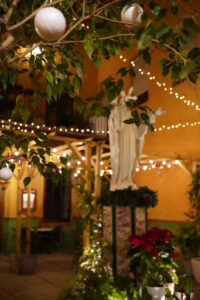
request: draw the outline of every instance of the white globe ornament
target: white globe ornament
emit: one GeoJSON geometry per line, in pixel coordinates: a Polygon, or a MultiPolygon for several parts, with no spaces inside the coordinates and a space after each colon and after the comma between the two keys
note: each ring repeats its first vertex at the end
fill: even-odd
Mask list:
{"type": "Polygon", "coordinates": [[[0,179],[6,181],[10,180],[12,178],[13,174],[12,170],[9,168],[5,167],[1,169],[0,170],[0,179]]]}
{"type": "MultiPolygon", "coordinates": [[[[127,5],[122,9],[121,14],[121,21],[125,23],[129,23],[134,25],[142,23],[141,22],[141,18],[144,11],[142,7],[139,4],[135,3],[131,5],[127,5]]],[[[126,25],[127,27],[131,27],[131,25],[126,25]]]]}
{"type": "Polygon", "coordinates": [[[62,36],[65,31],[66,27],[66,21],[64,16],[62,12],[59,10],[53,7],[47,7],[42,9],[36,14],[34,22],[36,32],[41,38],[47,41],[54,41],[58,39],[62,36]]]}

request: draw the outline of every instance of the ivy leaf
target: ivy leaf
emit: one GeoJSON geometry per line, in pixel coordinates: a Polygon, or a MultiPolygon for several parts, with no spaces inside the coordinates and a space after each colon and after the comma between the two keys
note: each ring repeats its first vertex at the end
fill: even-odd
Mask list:
{"type": "Polygon", "coordinates": [[[84,107],[82,99],[80,97],[76,96],[75,98],[74,96],[74,100],[77,108],[80,113],[82,112],[84,107]]]}
{"type": "Polygon", "coordinates": [[[162,59],[159,63],[159,67],[161,68],[170,62],[168,59],[162,59]]]}
{"type": "Polygon", "coordinates": [[[84,39],[84,48],[90,59],[92,58],[92,55],[94,51],[94,47],[93,34],[89,33],[91,34],[87,34],[84,39]]]}
{"type": "Polygon", "coordinates": [[[184,65],[180,72],[179,77],[181,80],[186,78],[198,65],[199,64],[198,61],[190,61],[188,64],[184,65]]]}
{"type": "Polygon", "coordinates": [[[28,177],[24,178],[23,182],[25,187],[25,188],[29,185],[31,181],[31,177],[28,177]]]}
{"type": "Polygon", "coordinates": [[[50,84],[46,85],[46,91],[47,97],[47,101],[49,104],[52,97],[52,89],[50,85],[48,85],[50,84]]]}
{"type": "Polygon", "coordinates": [[[184,20],[183,24],[184,28],[185,28],[194,33],[199,32],[200,30],[200,29],[199,25],[195,22],[193,18],[188,18],[184,20]]]}
{"type": "Polygon", "coordinates": [[[125,124],[133,124],[134,122],[134,118],[130,118],[123,121],[125,124]]]}
{"type": "Polygon", "coordinates": [[[162,19],[166,16],[167,12],[167,9],[166,8],[162,8],[159,13],[157,17],[157,20],[161,20],[162,19]]]}
{"type": "Polygon", "coordinates": [[[195,47],[195,48],[192,49],[189,53],[188,58],[194,59],[198,56],[200,56],[200,48],[195,47]]]}
{"type": "Polygon", "coordinates": [[[41,132],[36,132],[36,134],[41,140],[46,141],[48,140],[47,136],[41,132]]]}
{"type": "Polygon", "coordinates": [[[167,76],[169,73],[171,66],[171,64],[167,65],[165,65],[162,70],[162,74],[164,78],[167,77],[167,76]]]}
{"type": "Polygon", "coordinates": [[[73,63],[75,66],[77,73],[77,75],[81,78],[82,78],[83,70],[84,72],[84,67],[82,61],[78,60],[74,60],[76,61],[73,61],[73,63]]]}
{"type": "Polygon", "coordinates": [[[25,108],[24,104],[20,104],[18,105],[17,105],[16,109],[18,110],[24,122],[27,122],[28,118],[29,120],[30,115],[30,111],[26,106],[25,108]]]}
{"type": "Polygon", "coordinates": [[[73,83],[75,93],[76,91],[78,94],[81,87],[82,82],[80,78],[79,78],[77,74],[74,78],[73,83]]]}
{"type": "Polygon", "coordinates": [[[94,61],[95,64],[98,68],[100,66],[101,62],[101,57],[97,56],[95,56],[94,61]]]}
{"type": "Polygon", "coordinates": [[[52,73],[51,72],[47,72],[47,77],[46,77],[48,82],[52,85],[54,81],[54,78],[52,73]]]}
{"type": "Polygon", "coordinates": [[[117,84],[116,89],[118,95],[119,95],[124,85],[124,81],[121,79],[120,79],[117,84]]]}
{"type": "Polygon", "coordinates": [[[145,62],[150,65],[151,63],[151,56],[147,49],[145,50],[140,52],[139,55],[142,56],[145,62]]]}
{"type": "Polygon", "coordinates": [[[154,14],[157,18],[161,10],[161,7],[153,1],[151,1],[149,5],[149,7],[150,7],[153,14],[154,14]]]}
{"type": "Polygon", "coordinates": [[[171,8],[171,10],[172,14],[177,15],[179,11],[179,8],[175,5],[174,4],[171,8]]]}
{"type": "Polygon", "coordinates": [[[143,33],[139,39],[138,44],[138,48],[140,49],[144,49],[148,47],[148,45],[149,47],[151,43],[153,38],[153,35],[151,31],[151,28],[147,28],[143,33]]]}
{"type": "Polygon", "coordinates": [[[121,68],[120,68],[116,74],[120,74],[123,78],[124,77],[127,75],[128,71],[125,67],[121,68]]]}
{"type": "Polygon", "coordinates": [[[134,78],[136,77],[136,74],[133,68],[129,70],[129,73],[133,79],[134,78]]]}
{"type": "Polygon", "coordinates": [[[192,83],[196,83],[198,79],[198,75],[195,73],[190,73],[188,77],[189,79],[192,83]]]}

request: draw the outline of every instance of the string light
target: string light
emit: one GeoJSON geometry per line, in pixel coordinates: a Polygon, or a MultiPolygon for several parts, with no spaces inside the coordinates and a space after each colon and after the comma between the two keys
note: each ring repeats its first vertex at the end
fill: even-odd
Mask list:
{"type": "Polygon", "coordinates": [[[180,123],[167,126],[169,125],[162,125],[162,127],[155,128],[154,131],[155,132],[159,132],[165,130],[169,130],[181,128],[192,127],[198,126],[200,125],[200,121],[195,121],[197,122],[190,122],[180,123]]]}
{"type": "MultiPolygon", "coordinates": [[[[178,99],[188,106],[190,106],[196,110],[196,111],[200,111],[200,106],[196,103],[193,100],[193,102],[189,99],[185,99],[187,98],[183,95],[179,95],[178,92],[174,92],[174,89],[171,87],[167,87],[165,82],[162,82],[158,81],[154,75],[152,76],[153,75],[149,72],[150,71],[146,72],[141,68],[137,68],[137,69],[140,74],[140,75],[144,75],[144,74],[148,76],[151,81],[154,80],[156,80],[155,84],[160,88],[164,90],[164,92],[169,92],[170,95],[173,95],[174,93],[175,98],[178,99]]],[[[119,58],[124,62],[128,61],[127,60],[123,55],[120,55],[119,58]]],[[[130,63],[132,67],[136,67],[135,63],[136,62],[132,61],[130,63]]]]}
{"type": "Polygon", "coordinates": [[[52,132],[61,133],[65,133],[70,131],[72,133],[77,132],[81,133],[85,135],[88,134],[101,135],[105,135],[109,133],[107,130],[107,132],[104,130],[96,130],[88,128],[87,129],[79,128],[72,128],[74,127],[69,128],[61,127],[57,128],[56,126],[51,127],[49,126],[44,125],[46,124],[38,125],[34,124],[33,122],[29,124],[27,123],[22,123],[14,122],[10,119],[8,120],[0,120],[0,128],[6,128],[6,126],[8,126],[12,128],[13,130],[17,129],[18,131],[30,133],[34,134],[35,132],[40,131],[41,127],[43,130],[43,134],[47,134],[46,130],[47,132],[48,130],[48,134],[52,132]],[[16,126],[18,127],[13,127],[16,126]]]}

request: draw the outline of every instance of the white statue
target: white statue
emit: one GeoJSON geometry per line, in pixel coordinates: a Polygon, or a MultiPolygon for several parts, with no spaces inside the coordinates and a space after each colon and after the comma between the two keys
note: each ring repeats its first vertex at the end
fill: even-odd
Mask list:
{"type": "MultiPolygon", "coordinates": [[[[108,121],[110,145],[112,174],[110,187],[111,191],[125,189],[129,187],[133,189],[137,189],[137,186],[133,182],[133,175],[138,164],[141,156],[144,144],[144,138],[148,130],[148,126],[143,124],[138,127],[134,124],[125,124],[123,121],[132,117],[131,114],[131,110],[127,108],[126,103],[129,99],[137,100],[137,96],[132,96],[134,88],[132,86],[128,92],[128,96],[123,90],[120,95],[120,100],[118,96],[112,103],[114,106],[113,110],[112,110],[108,121]]],[[[150,122],[153,123],[155,122],[156,115],[161,115],[162,110],[160,108],[156,113],[150,115],[150,122]]]]}

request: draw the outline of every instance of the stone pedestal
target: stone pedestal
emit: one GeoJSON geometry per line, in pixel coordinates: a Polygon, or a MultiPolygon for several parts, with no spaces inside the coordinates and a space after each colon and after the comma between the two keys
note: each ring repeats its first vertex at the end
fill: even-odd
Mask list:
{"type": "Polygon", "coordinates": [[[127,207],[117,206],[119,207],[112,206],[108,206],[103,208],[103,233],[105,238],[109,245],[112,245],[113,263],[113,276],[127,274],[130,264],[130,260],[127,254],[130,246],[129,240],[128,240],[131,235],[139,235],[146,232],[147,224],[147,212],[146,208],[132,207],[125,206],[127,207]]]}

